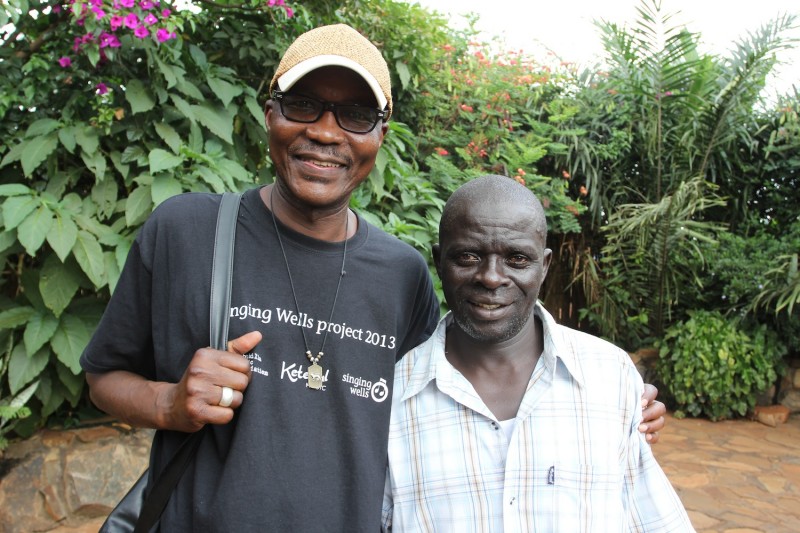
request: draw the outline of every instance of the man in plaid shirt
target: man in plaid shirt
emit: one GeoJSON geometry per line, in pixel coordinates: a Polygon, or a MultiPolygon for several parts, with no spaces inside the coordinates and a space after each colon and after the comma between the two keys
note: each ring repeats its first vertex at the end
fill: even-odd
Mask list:
{"type": "Polygon", "coordinates": [[[644,436],[637,429],[642,421],[642,380],[626,352],[598,338],[558,325],[537,299],[552,256],[546,245],[546,218],[541,204],[527,188],[503,176],[486,176],[464,184],[448,201],[441,219],[439,244],[433,248],[435,262],[451,312],[443,318],[433,336],[398,362],[395,375],[383,522],[385,531],[488,532],[685,532],[694,531],[680,500],[654,458],[644,436]]]}

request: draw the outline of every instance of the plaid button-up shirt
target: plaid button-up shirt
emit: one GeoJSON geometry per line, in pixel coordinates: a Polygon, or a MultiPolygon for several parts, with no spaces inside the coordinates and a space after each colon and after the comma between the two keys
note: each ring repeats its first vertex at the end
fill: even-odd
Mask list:
{"type": "Polygon", "coordinates": [[[433,336],[398,362],[395,377],[389,443],[389,461],[383,515],[384,530],[398,532],[570,532],[694,532],[680,500],[637,429],[642,419],[641,409],[642,379],[626,352],[600,339],[556,324],[552,316],[537,303],[536,313],[544,325],[544,350],[534,370],[518,412],[510,440],[469,381],[446,360],[444,350],[449,315],[442,320],[433,336]]]}

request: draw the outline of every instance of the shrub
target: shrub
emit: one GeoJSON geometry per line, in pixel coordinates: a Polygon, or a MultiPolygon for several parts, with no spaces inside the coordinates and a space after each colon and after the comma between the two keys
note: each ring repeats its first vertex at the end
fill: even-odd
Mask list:
{"type": "Polygon", "coordinates": [[[675,415],[679,417],[704,415],[714,421],[744,415],[754,407],[757,395],[776,381],[778,365],[786,349],[777,339],[775,334],[762,325],[755,328],[749,334],[717,312],[695,311],[690,313],[690,318],[667,329],[660,345],[660,359],[656,368],[660,378],[678,406],[675,415]]]}

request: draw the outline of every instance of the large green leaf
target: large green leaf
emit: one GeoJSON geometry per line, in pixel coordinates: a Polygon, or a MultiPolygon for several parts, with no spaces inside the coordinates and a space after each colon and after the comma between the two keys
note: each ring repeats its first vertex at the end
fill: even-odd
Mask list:
{"type": "Polygon", "coordinates": [[[173,102],[175,106],[181,114],[193,122],[197,119],[194,112],[193,107],[196,107],[191,105],[185,100],[179,96],[175,94],[170,94],[170,98],[173,102]]]}
{"type": "Polygon", "coordinates": [[[231,108],[224,108],[206,103],[199,105],[192,105],[191,108],[198,121],[210,131],[228,143],[233,143],[232,135],[233,131],[233,118],[235,114],[235,107],[231,108]]]}
{"type": "Polygon", "coordinates": [[[28,321],[23,337],[25,349],[27,353],[35,353],[51,339],[58,325],[58,320],[53,314],[47,313],[39,312],[28,321]]]}
{"type": "Polygon", "coordinates": [[[81,368],[79,362],[80,356],[88,343],[90,337],[89,332],[85,325],[78,317],[68,314],[64,314],[51,340],[51,345],[59,360],[65,365],[75,374],[81,373],[81,368]]]}
{"type": "Polygon", "coordinates": [[[75,133],[76,129],[74,126],[68,126],[63,128],[59,129],[58,133],[58,137],[62,145],[66,148],[69,153],[73,153],[76,146],[76,137],[75,133]]]}
{"type": "Polygon", "coordinates": [[[49,360],[49,350],[43,349],[38,351],[29,357],[22,344],[18,344],[12,351],[8,366],[8,375],[9,387],[12,394],[15,394],[39,375],[46,366],[49,360]]]}
{"type": "Polygon", "coordinates": [[[95,236],[85,230],[79,230],[77,237],[76,242],[73,248],[73,254],[84,272],[96,287],[103,287],[106,283],[104,271],[103,251],[95,236]]]}
{"type": "Polygon", "coordinates": [[[97,181],[101,181],[104,179],[107,166],[106,160],[101,152],[97,151],[90,153],[81,150],[81,157],[86,167],[92,171],[97,179],[97,181]]]}
{"type": "Polygon", "coordinates": [[[78,228],[72,219],[68,214],[62,211],[57,213],[46,238],[48,243],[56,253],[61,261],[64,262],[74,246],[77,236],[78,228]]]}
{"type": "Polygon", "coordinates": [[[3,204],[3,221],[6,229],[12,229],[17,227],[39,204],[39,200],[32,196],[16,196],[7,198],[3,204]]]}
{"type": "Polygon", "coordinates": [[[0,163],[0,168],[1,168],[9,164],[20,160],[22,153],[26,147],[29,142],[24,140],[17,144],[13,145],[5,155],[0,163]]]}
{"type": "Polygon", "coordinates": [[[135,114],[148,111],[155,106],[155,100],[150,94],[142,82],[134,79],[128,82],[125,92],[125,96],[131,107],[132,113],[135,114]]]}
{"type": "Polygon", "coordinates": [[[73,262],[61,263],[56,256],[50,255],[44,263],[39,280],[39,289],[45,306],[51,310],[56,317],[60,316],[69,304],[79,287],[80,276],[73,262]]]}
{"type": "Polygon", "coordinates": [[[222,159],[215,162],[218,168],[222,170],[224,175],[228,175],[239,181],[243,181],[246,182],[251,180],[251,177],[248,171],[240,164],[230,159],[222,159]]]}
{"type": "Polygon", "coordinates": [[[243,91],[242,87],[234,85],[226,81],[208,74],[207,75],[207,79],[209,86],[216,95],[222,102],[223,106],[227,107],[234,98],[240,95],[243,91]]]}
{"type": "Polygon", "coordinates": [[[36,255],[45,240],[54,220],[54,213],[45,205],[41,205],[31,213],[17,228],[17,236],[20,242],[24,247],[29,255],[36,255]]]}
{"type": "Polygon", "coordinates": [[[24,184],[14,183],[0,185],[0,196],[8,196],[27,195],[32,193],[31,189],[24,184]]]}
{"type": "Polygon", "coordinates": [[[80,128],[75,128],[75,139],[82,149],[87,154],[93,154],[98,150],[99,144],[99,138],[96,129],[89,126],[85,126],[80,128]]]}
{"type": "Polygon", "coordinates": [[[179,153],[181,144],[181,140],[179,135],[173,127],[165,122],[158,122],[154,124],[156,132],[175,154],[179,153]]]}
{"type": "Polygon", "coordinates": [[[104,261],[109,290],[113,295],[115,288],[120,276],[120,267],[117,262],[115,253],[111,252],[104,252],[104,261]]]}
{"type": "Polygon", "coordinates": [[[45,118],[34,121],[28,128],[25,134],[26,138],[31,138],[39,136],[46,135],[59,128],[60,124],[56,119],[45,118]]]}
{"type": "Polygon", "coordinates": [[[159,175],[154,177],[153,183],[151,189],[152,197],[154,205],[159,205],[166,199],[179,194],[183,192],[180,182],[171,176],[165,175],[159,175]]]}
{"type": "Polygon", "coordinates": [[[133,226],[144,219],[152,211],[153,205],[151,194],[150,186],[146,185],[140,185],[131,192],[126,201],[125,212],[126,222],[128,226],[133,226]]]}
{"type": "Polygon", "coordinates": [[[10,231],[4,231],[0,232],[0,252],[5,251],[17,242],[16,232],[13,230],[10,231]]]}
{"type": "Polygon", "coordinates": [[[56,148],[58,144],[58,139],[57,134],[53,133],[47,135],[34,138],[28,141],[22,152],[20,159],[25,176],[30,176],[33,172],[56,148]]]}
{"type": "Polygon", "coordinates": [[[0,312],[0,329],[12,329],[30,320],[36,313],[35,308],[24,306],[14,307],[5,311],[0,312]]]}
{"type": "Polygon", "coordinates": [[[115,210],[118,197],[118,184],[113,180],[109,179],[97,183],[92,187],[91,198],[95,203],[101,218],[107,218],[111,216],[115,210]]]}
{"type": "Polygon", "coordinates": [[[407,89],[411,78],[411,75],[407,64],[400,60],[397,60],[395,63],[396,71],[400,77],[401,83],[403,89],[407,89]]]}
{"type": "Polygon", "coordinates": [[[245,104],[247,108],[250,112],[253,117],[260,126],[266,131],[265,113],[263,108],[259,105],[256,99],[251,96],[245,96],[245,104]]]}
{"type": "Polygon", "coordinates": [[[228,189],[217,173],[205,166],[196,166],[196,174],[206,183],[211,186],[212,190],[218,193],[224,192],[228,189]]]}
{"type": "Polygon", "coordinates": [[[77,400],[84,386],[85,380],[83,375],[80,371],[76,373],[66,366],[58,364],[56,366],[56,370],[59,377],[60,381],[70,393],[71,396],[71,403],[75,403],[72,400],[77,400]]]}
{"type": "Polygon", "coordinates": [[[150,151],[148,158],[151,173],[155,174],[161,171],[177,167],[182,164],[183,158],[175,155],[165,150],[157,148],[150,151]]]}

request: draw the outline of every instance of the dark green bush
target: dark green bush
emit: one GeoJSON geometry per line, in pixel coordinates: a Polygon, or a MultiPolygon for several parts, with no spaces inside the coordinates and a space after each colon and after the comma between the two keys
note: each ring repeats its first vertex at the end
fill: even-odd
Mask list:
{"type": "Polygon", "coordinates": [[[781,359],[787,349],[772,331],[761,325],[748,332],[717,312],[695,311],[690,313],[690,318],[667,329],[663,339],[659,344],[660,354],[657,371],[669,394],[677,404],[676,416],[705,416],[714,421],[744,415],[754,407],[757,395],[775,382],[781,359]]]}

